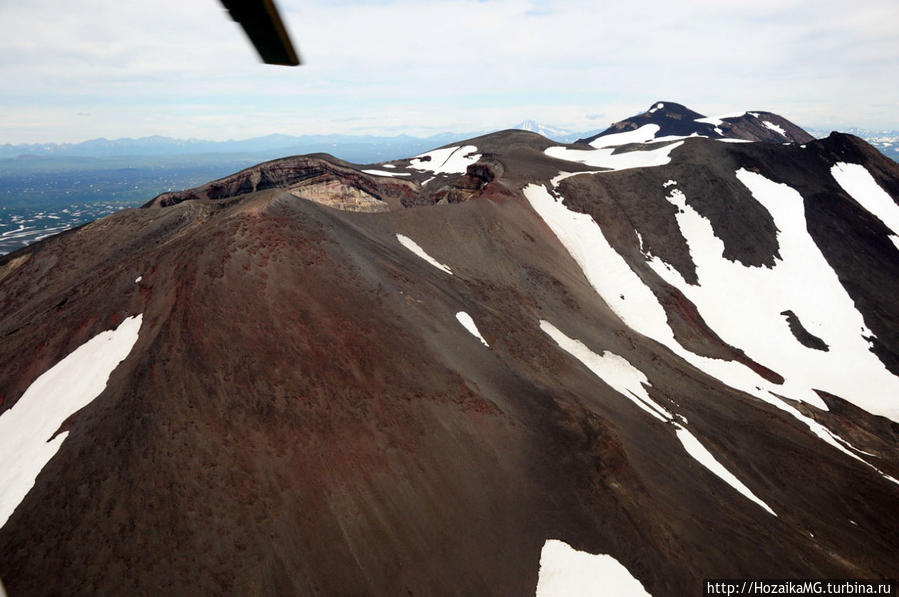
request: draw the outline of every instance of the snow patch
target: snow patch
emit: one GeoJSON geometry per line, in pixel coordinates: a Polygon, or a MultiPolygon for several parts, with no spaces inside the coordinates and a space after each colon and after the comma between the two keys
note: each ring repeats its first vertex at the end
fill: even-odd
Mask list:
{"type": "Polygon", "coordinates": [[[473,320],[467,312],[461,311],[456,313],[456,318],[463,327],[476,338],[480,340],[484,345],[489,348],[489,345],[480,333],[473,320]]]}
{"type": "Polygon", "coordinates": [[[622,170],[631,168],[661,166],[670,162],[670,153],[682,145],[684,141],[680,141],[656,149],[635,151],[613,154],[615,148],[587,150],[570,149],[558,146],[550,147],[545,150],[546,155],[559,159],[582,163],[589,166],[605,168],[613,170],[622,170]]]}
{"type": "Polygon", "coordinates": [[[139,284],[142,280],[142,275],[140,275],[133,281],[137,284],[139,284]]]}
{"type": "Polygon", "coordinates": [[[548,539],[541,550],[538,580],[536,591],[536,597],[569,597],[606,595],[620,597],[651,597],[640,582],[621,564],[612,556],[605,554],[592,554],[575,550],[561,540],[548,539]]]}
{"type": "Polygon", "coordinates": [[[651,141],[655,138],[655,134],[660,130],[660,126],[656,124],[646,124],[634,130],[605,135],[593,140],[590,145],[595,148],[614,147],[631,143],[643,143],[651,141]]]}
{"type": "Polygon", "coordinates": [[[768,121],[762,121],[763,126],[773,131],[778,133],[783,136],[786,136],[786,133],[783,128],[775,124],[768,121]]]}
{"type": "Polygon", "coordinates": [[[649,113],[653,113],[665,107],[663,103],[657,103],[654,107],[649,110],[649,113]]]}
{"type": "Polygon", "coordinates": [[[715,139],[718,141],[730,143],[752,143],[753,141],[751,140],[735,138],[722,138],[718,139],[715,139]]]}
{"type": "Polygon", "coordinates": [[[738,118],[743,116],[747,113],[745,112],[737,112],[715,116],[711,116],[694,119],[694,122],[710,124],[718,128],[723,122],[726,119],[738,118]]]}
{"type": "Polygon", "coordinates": [[[413,240],[401,234],[396,234],[397,240],[405,247],[419,257],[438,269],[448,274],[452,275],[451,269],[447,266],[438,262],[428,254],[413,240]]]}
{"type": "Polygon", "coordinates": [[[383,168],[387,168],[392,169],[397,167],[393,164],[383,164],[381,165],[383,168]]]}
{"type": "Polygon", "coordinates": [[[704,135],[700,135],[698,132],[694,132],[689,135],[670,135],[659,137],[654,138],[652,141],[653,143],[670,142],[682,140],[690,138],[710,138],[704,135]]]}
{"type": "Polygon", "coordinates": [[[399,172],[389,172],[381,170],[367,169],[361,171],[365,173],[372,175],[389,177],[406,176],[411,176],[411,173],[399,172]]]}
{"type": "Polygon", "coordinates": [[[4,525],[33,486],[39,473],[58,451],[68,435],[68,430],[52,437],[69,417],[87,405],[103,392],[111,374],[118,364],[127,357],[138,338],[142,314],[126,318],[116,329],[102,332],[80,346],[36,379],[14,405],[0,416],[0,528],[4,525]]]}
{"type": "Polygon", "coordinates": [[[436,174],[443,173],[465,173],[468,166],[475,163],[480,159],[481,155],[476,153],[478,147],[471,145],[457,146],[434,150],[420,155],[410,160],[409,167],[418,170],[432,172],[436,174]],[[431,160],[422,160],[428,156],[431,160]]]}
{"type": "MultiPolygon", "coordinates": [[[[831,174],[844,190],[864,208],[887,226],[894,235],[899,235],[899,207],[888,193],[880,187],[867,169],[863,165],[838,162],[831,169],[831,174]]],[[[896,237],[891,235],[891,240],[896,244],[896,237]]]]}

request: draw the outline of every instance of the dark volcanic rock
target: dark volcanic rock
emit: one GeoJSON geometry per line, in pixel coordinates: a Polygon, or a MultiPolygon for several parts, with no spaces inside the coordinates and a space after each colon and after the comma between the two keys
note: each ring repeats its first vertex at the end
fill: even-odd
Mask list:
{"type": "Polygon", "coordinates": [[[780,313],[784,315],[791,331],[796,338],[804,345],[817,350],[828,351],[829,347],[822,339],[812,334],[804,327],[799,319],[793,311],[786,310],[780,313]]]}

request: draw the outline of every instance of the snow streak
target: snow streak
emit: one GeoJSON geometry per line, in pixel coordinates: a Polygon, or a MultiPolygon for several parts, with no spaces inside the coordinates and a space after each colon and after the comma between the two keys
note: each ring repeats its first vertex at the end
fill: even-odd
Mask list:
{"type": "Polygon", "coordinates": [[[768,121],[762,121],[763,126],[764,126],[770,130],[776,132],[782,136],[787,137],[784,129],[778,125],[775,124],[768,121]]]}
{"type": "Polygon", "coordinates": [[[831,169],[831,174],[844,190],[865,209],[884,223],[891,232],[890,239],[899,249],[899,206],[877,183],[864,166],[841,162],[837,162],[831,169]]]}
{"type": "MultiPolygon", "coordinates": [[[[412,174],[403,172],[391,172],[380,170],[371,169],[362,170],[364,173],[377,176],[391,177],[410,176],[412,174]]],[[[389,167],[395,167],[394,165],[389,167]]]]}
{"type": "Polygon", "coordinates": [[[438,269],[448,274],[452,275],[451,269],[447,266],[438,262],[428,254],[413,240],[401,234],[396,234],[397,240],[405,247],[419,257],[438,269]]]}
{"type": "Polygon", "coordinates": [[[39,473],[60,448],[68,435],[68,431],[54,435],[68,418],[94,400],[105,388],[110,375],[119,363],[127,357],[137,340],[142,318],[140,314],[125,319],[116,329],[102,332],[76,349],[36,379],[14,405],[0,416],[0,528],[4,525],[33,486],[39,473]]]}
{"type": "Polygon", "coordinates": [[[470,333],[482,343],[489,348],[489,345],[480,333],[473,320],[469,314],[463,311],[461,311],[456,313],[456,317],[460,324],[470,333]]]}
{"type": "Polygon", "coordinates": [[[679,440],[687,453],[695,460],[747,498],[760,506],[770,514],[776,516],[774,511],[716,459],[701,443],[697,438],[681,425],[674,422],[674,416],[650,397],[646,389],[651,385],[644,373],[629,363],[625,358],[605,350],[601,355],[596,354],[580,341],[570,338],[547,321],[541,321],[540,326],[561,348],[579,360],[599,378],[650,415],[664,423],[673,423],[679,440]]]}

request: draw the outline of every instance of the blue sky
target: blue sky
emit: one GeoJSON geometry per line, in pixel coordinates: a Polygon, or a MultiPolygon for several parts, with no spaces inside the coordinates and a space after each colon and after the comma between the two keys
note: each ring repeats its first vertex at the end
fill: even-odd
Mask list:
{"type": "Polygon", "coordinates": [[[894,0],[831,1],[757,0],[751,2],[719,0],[614,2],[534,0],[337,1],[282,0],[278,3],[306,64],[296,69],[262,65],[241,32],[215,0],[82,0],[76,3],[57,0],[0,0],[0,143],[69,142],[98,137],[161,135],[215,139],[242,138],[273,133],[425,134],[500,129],[528,119],[577,130],[596,129],[647,108],[655,100],[677,101],[708,115],[748,109],[772,110],[802,125],[826,128],[899,128],[899,4],[894,0]]]}

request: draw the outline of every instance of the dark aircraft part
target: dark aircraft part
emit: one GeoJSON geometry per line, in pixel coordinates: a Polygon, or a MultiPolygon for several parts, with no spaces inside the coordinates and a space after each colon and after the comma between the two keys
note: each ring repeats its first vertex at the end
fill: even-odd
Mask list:
{"type": "Polygon", "coordinates": [[[300,61],[281,19],[273,0],[220,0],[233,19],[240,24],[257,50],[264,63],[291,66],[299,65],[300,61]]]}

